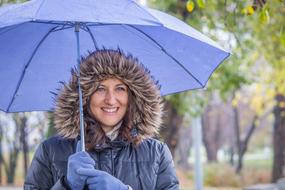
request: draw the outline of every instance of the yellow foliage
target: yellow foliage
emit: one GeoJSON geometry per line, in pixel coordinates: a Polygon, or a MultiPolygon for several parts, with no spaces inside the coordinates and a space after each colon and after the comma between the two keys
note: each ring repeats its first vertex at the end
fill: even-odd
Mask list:
{"type": "Polygon", "coordinates": [[[194,10],[195,6],[194,2],[192,0],[188,0],[186,4],[187,11],[190,13],[194,10]]]}
{"type": "Polygon", "coordinates": [[[268,116],[268,120],[271,122],[273,122],[275,118],[273,113],[270,113],[268,116]]]}
{"type": "Polygon", "coordinates": [[[262,84],[258,83],[257,85],[256,83],[255,90],[256,94],[260,94],[262,91],[262,84]]]}
{"type": "Polygon", "coordinates": [[[241,12],[245,15],[253,15],[255,11],[253,7],[250,5],[248,6],[244,8],[243,8],[241,12]]]}
{"type": "Polygon", "coordinates": [[[251,6],[247,6],[246,11],[247,14],[250,15],[254,14],[254,12],[255,12],[253,7],[251,6]]]}
{"type": "Polygon", "coordinates": [[[279,105],[280,108],[285,108],[285,102],[280,102],[279,105]]]}
{"type": "Polygon", "coordinates": [[[283,94],[285,93],[285,77],[284,79],[285,73],[285,68],[280,69],[276,70],[274,74],[275,74],[274,77],[275,84],[277,88],[277,92],[283,94]]]}
{"type": "Polygon", "coordinates": [[[235,95],[235,99],[239,100],[238,101],[242,99],[242,94],[240,92],[236,92],[235,95]]]}
{"type": "Polygon", "coordinates": [[[262,83],[258,83],[253,85],[254,88],[252,92],[251,91],[250,99],[248,102],[249,105],[252,110],[256,110],[254,111],[258,114],[256,115],[262,115],[265,110],[269,108],[274,106],[275,101],[274,100],[276,93],[274,89],[262,83]]]}
{"type": "Polygon", "coordinates": [[[256,114],[261,114],[263,111],[264,105],[264,101],[262,96],[254,96],[251,101],[250,103],[250,107],[256,111],[258,113],[256,114]]]}
{"type": "Polygon", "coordinates": [[[261,11],[259,16],[260,22],[264,24],[268,24],[270,21],[270,17],[269,13],[267,9],[265,9],[261,11]]]}
{"type": "Polygon", "coordinates": [[[280,41],[283,46],[285,46],[285,32],[282,32],[280,36],[280,41]]]}
{"type": "Polygon", "coordinates": [[[267,99],[272,100],[273,100],[276,94],[275,90],[273,89],[267,89],[266,91],[266,95],[267,99]]]}
{"type": "Polygon", "coordinates": [[[238,103],[238,100],[236,98],[231,101],[233,102],[231,102],[233,107],[237,107],[238,103]]]}
{"type": "Polygon", "coordinates": [[[260,125],[260,120],[255,120],[254,123],[257,127],[258,126],[260,125]]]}

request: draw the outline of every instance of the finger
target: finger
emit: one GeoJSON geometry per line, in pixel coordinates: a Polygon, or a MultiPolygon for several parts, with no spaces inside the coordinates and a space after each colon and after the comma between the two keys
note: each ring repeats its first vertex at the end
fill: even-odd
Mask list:
{"type": "Polygon", "coordinates": [[[80,160],[81,163],[85,163],[91,164],[94,166],[95,166],[95,162],[87,152],[78,152],[74,154],[72,154],[70,159],[75,161],[75,162],[79,160],[80,160]]]}
{"type": "Polygon", "coordinates": [[[88,187],[90,190],[95,190],[99,187],[101,187],[99,185],[101,184],[98,183],[91,183],[93,184],[89,184],[88,187]]]}
{"type": "Polygon", "coordinates": [[[81,175],[83,175],[91,177],[98,177],[102,175],[100,170],[85,168],[79,168],[78,170],[77,168],[77,173],[81,175]]]}
{"type": "Polygon", "coordinates": [[[95,178],[93,175],[92,177],[88,177],[86,181],[87,184],[95,184],[99,182],[99,180],[100,182],[99,177],[95,176],[95,178]]]}
{"type": "Polygon", "coordinates": [[[72,167],[76,170],[78,170],[80,168],[90,169],[94,169],[94,166],[90,164],[83,164],[79,165],[75,165],[72,167]]]}
{"type": "Polygon", "coordinates": [[[82,157],[78,159],[75,159],[74,162],[75,162],[79,165],[84,164],[89,164],[93,166],[94,167],[95,166],[95,162],[92,158],[82,157]]]}
{"type": "Polygon", "coordinates": [[[77,152],[73,154],[72,153],[72,157],[76,156],[77,158],[77,156],[84,157],[90,157],[90,156],[87,152],[83,151],[79,151],[81,152],[77,152]]]}

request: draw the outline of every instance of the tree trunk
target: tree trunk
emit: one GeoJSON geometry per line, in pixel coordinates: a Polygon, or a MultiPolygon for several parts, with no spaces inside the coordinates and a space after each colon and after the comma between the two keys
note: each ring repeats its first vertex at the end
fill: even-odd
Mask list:
{"type": "Polygon", "coordinates": [[[177,166],[182,169],[187,171],[191,168],[189,163],[188,160],[189,159],[192,141],[191,136],[192,138],[191,131],[192,126],[182,126],[180,130],[179,137],[179,141],[176,153],[175,155],[177,166]]]}
{"type": "Polygon", "coordinates": [[[245,139],[240,142],[242,144],[238,145],[240,146],[240,151],[241,151],[238,158],[238,162],[236,170],[236,173],[240,173],[241,170],[243,166],[243,159],[244,155],[246,152],[248,147],[249,141],[254,132],[254,131],[256,128],[256,124],[255,124],[258,118],[256,117],[258,116],[254,116],[254,118],[251,125],[249,130],[246,135],[245,139]]]}
{"type": "MultiPolygon", "coordinates": [[[[11,152],[9,156],[9,167],[7,173],[7,184],[13,184],[14,182],[15,176],[15,172],[16,170],[19,150],[19,148],[15,148],[14,151],[11,152]]],[[[13,145],[16,146],[18,145],[13,145]]]]}
{"type": "Polygon", "coordinates": [[[242,163],[242,159],[240,159],[241,157],[241,141],[240,136],[239,119],[238,111],[237,107],[233,107],[234,113],[234,125],[236,137],[236,145],[238,157],[238,162],[236,168],[236,173],[239,173],[243,166],[242,163]]]}
{"type": "Polygon", "coordinates": [[[28,148],[27,139],[28,137],[26,132],[27,130],[26,131],[27,125],[26,127],[27,118],[28,117],[24,116],[19,119],[21,119],[20,128],[20,140],[21,146],[23,153],[23,157],[24,173],[25,177],[27,174],[29,160],[28,155],[29,151],[28,148]]]}
{"type": "Polygon", "coordinates": [[[219,118],[218,111],[216,111],[214,107],[210,105],[207,105],[204,112],[202,116],[202,126],[203,142],[205,146],[207,158],[208,162],[217,162],[217,154],[219,147],[220,130],[219,121],[218,123],[219,118]]]}
{"type": "Polygon", "coordinates": [[[276,102],[276,106],[274,108],[274,118],[275,116],[273,135],[273,159],[272,178],[272,182],[275,182],[280,178],[285,176],[284,166],[285,160],[285,145],[284,141],[285,137],[285,98],[283,95],[279,94],[275,97],[276,102]]]}
{"type": "Polygon", "coordinates": [[[236,167],[236,172],[238,175],[241,171],[243,167],[243,158],[245,153],[246,153],[250,139],[252,136],[256,128],[256,124],[255,124],[258,119],[259,118],[255,115],[254,115],[248,130],[246,131],[245,138],[243,139],[241,139],[241,134],[239,120],[241,119],[239,116],[238,108],[236,107],[234,107],[234,122],[236,137],[236,145],[237,149],[238,159],[236,167]]]}
{"type": "Polygon", "coordinates": [[[21,139],[22,135],[21,134],[21,130],[24,128],[26,128],[27,120],[27,116],[23,113],[17,113],[13,114],[13,121],[14,119],[16,130],[15,128],[14,138],[13,140],[9,142],[12,146],[9,153],[9,159],[6,164],[4,161],[5,170],[7,177],[7,184],[13,184],[14,182],[15,177],[15,173],[17,165],[18,158],[21,147],[21,139]]]}
{"type": "Polygon", "coordinates": [[[234,158],[234,146],[232,145],[230,145],[229,152],[229,163],[232,167],[233,166],[235,165],[234,158]]]}
{"type": "Polygon", "coordinates": [[[205,148],[208,162],[217,162],[218,160],[218,152],[223,142],[225,141],[221,139],[224,139],[227,128],[229,124],[227,120],[227,112],[225,115],[225,106],[218,93],[214,92],[210,95],[210,99],[208,105],[206,106],[202,115],[202,127],[203,141],[205,148]]]}
{"type": "Polygon", "coordinates": [[[53,127],[55,126],[54,121],[53,114],[52,112],[48,112],[46,115],[46,118],[48,118],[48,130],[46,136],[46,138],[50,137],[56,134],[56,129],[53,127]]]}
{"type": "Polygon", "coordinates": [[[164,141],[168,146],[171,152],[173,157],[175,156],[175,151],[177,147],[179,139],[179,131],[181,127],[183,119],[183,117],[179,115],[176,109],[168,102],[167,101],[165,107],[167,111],[167,116],[165,119],[165,127],[162,128],[160,132],[161,137],[165,140],[164,141]]]}

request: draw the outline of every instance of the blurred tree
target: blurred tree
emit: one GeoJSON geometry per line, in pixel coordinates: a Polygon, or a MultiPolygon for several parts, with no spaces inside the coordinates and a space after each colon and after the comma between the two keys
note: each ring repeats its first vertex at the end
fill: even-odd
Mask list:
{"type": "Polygon", "coordinates": [[[208,104],[206,105],[202,115],[202,124],[203,138],[203,142],[205,146],[206,153],[208,162],[217,162],[218,160],[217,155],[218,151],[225,142],[225,134],[227,129],[224,129],[230,125],[223,120],[227,119],[223,116],[228,116],[229,111],[226,111],[226,107],[217,93],[211,93],[210,96],[208,104]]]}
{"type": "MultiPolygon", "coordinates": [[[[253,6],[257,12],[251,16],[252,36],[255,43],[258,48],[260,56],[262,56],[272,65],[273,71],[269,77],[267,83],[271,84],[271,88],[275,89],[275,99],[276,103],[274,109],[274,116],[275,120],[273,130],[273,149],[274,153],[272,173],[272,181],[275,182],[278,178],[285,177],[284,169],[285,167],[285,144],[284,140],[285,132],[285,116],[283,106],[284,106],[285,92],[285,88],[284,84],[285,80],[285,42],[285,2],[280,0],[273,0],[269,1],[259,1],[259,6],[253,6]]],[[[255,3],[258,1],[254,1],[255,3]]]]}
{"type": "Polygon", "coordinates": [[[183,123],[179,133],[179,139],[178,144],[176,148],[175,156],[175,160],[176,166],[180,167],[181,169],[189,171],[191,168],[190,163],[188,162],[191,149],[192,142],[191,127],[190,128],[191,122],[191,118],[190,118],[186,116],[186,117],[183,118],[183,123]]]}
{"type": "Polygon", "coordinates": [[[169,102],[166,102],[165,110],[166,110],[167,117],[165,117],[164,122],[165,126],[162,127],[160,131],[160,135],[164,141],[168,146],[174,158],[175,156],[175,151],[178,145],[179,139],[179,131],[182,125],[183,117],[183,116],[179,114],[177,109],[169,102]]]}
{"type": "MultiPolygon", "coordinates": [[[[199,93],[195,91],[186,93],[184,95],[180,95],[171,96],[167,99],[175,109],[179,110],[181,117],[198,104],[200,107],[199,111],[195,110],[190,111],[190,114],[196,114],[200,115],[203,111],[204,104],[205,106],[209,98],[213,96],[213,93],[219,92],[225,101],[229,96],[233,98],[233,93],[249,80],[246,79],[246,65],[244,68],[240,68],[242,64],[244,65],[248,64],[246,60],[242,62],[241,61],[246,55],[242,54],[242,52],[250,52],[247,46],[244,48],[239,48],[237,52],[233,55],[231,59],[227,61],[214,73],[208,86],[207,92],[203,92],[201,96],[191,96],[191,94],[199,93]],[[189,105],[189,99],[191,99],[193,103],[189,105]],[[186,110],[185,107],[191,108],[186,110]]],[[[223,34],[223,40],[226,40],[226,46],[230,47],[240,43],[246,40],[245,38],[239,39],[233,34],[227,34],[227,25],[224,21],[225,17],[223,13],[217,13],[217,7],[221,6],[220,2],[207,2],[207,3],[200,1],[188,1],[178,0],[156,1],[150,1],[151,5],[155,6],[168,12],[181,19],[210,36],[217,40],[217,38],[223,34]],[[197,8],[194,9],[193,4],[197,8]]],[[[216,142],[216,146],[211,146],[216,135],[210,134],[210,131],[203,131],[204,135],[207,134],[208,139],[204,137],[204,141],[206,148],[210,160],[215,159],[219,146],[216,142]]],[[[209,124],[208,117],[203,117],[203,124],[209,124]]],[[[217,128],[214,134],[221,134],[221,128],[217,128]]],[[[203,126],[202,129],[206,130],[207,127],[203,126]]],[[[172,120],[171,115],[168,120],[172,120]]]]}
{"type": "Polygon", "coordinates": [[[274,153],[272,173],[272,181],[276,182],[278,178],[285,177],[284,169],[285,167],[285,144],[284,140],[285,134],[285,114],[284,110],[285,88],[284,84],[285,82],[285,41],[285,1],[272,0],[267,2],[260,11],[259,17],[254,19],[261,21],[259,22],[259,26],[256,21],[253,26],[256,40],[259,44],[261,53],[265,58],[272,66],[274,70],[273,71],[268,82],[272,84],[272,85],[275,90],[275,98],[276,102],[274,110],[274,115],[275,119],[273,131],[273,147],[274,153]]]}
{"type": "MultiPolygon", "coordinates": [[[[284,167],[285,157],[279,157],[285,153],[285,148],[282,135],[285,133],[284,114],[282,110],[283,102],[282,98],[285,93],[284,81],[285,69],[284,65],[285,61],[284,54],[285,56],[285,15],[285,2],[280,0],[264,1],[255,0],[249,1],[245,0],[235,1],[231,0],[219,1],[179,0],[168,0],[162,1],[154,0],[150,0],[150,4],[170,13],[182,19],[212,38],[218,40],[226,47],[232,49],[233,53],[230,59],[220,66],[214,74],[209,82],[208,87],[209,95],[213,89],[217,89],[225,100],[234,97],[234,93],[239,91],[243,85],[254,79],[251,67],[259,57],[264,57],[268,63],[272,65],[273,71],[267,82],[275,88],[276,100],[277,101],[274,114],[275,118],[274,134],[274,148],[273,181],[285,175],[282,171],[284,167]]],[[[242,150],[246,150],[244,146],[244,142],[238,137],[239,129],[236,127],[237,137],[237,153],[241,156],[242,150]]],[[[259,75],[270,74],[264,72],[259,75]]],[[[255,125],[251,125],[253,130],[255,125]]],[[[251,134],[250,129],[248,135],[251,134]]]]}
{"type": "Polygon", "coordinates": [[[46,113],[46,117],[48,120],[48,129],[45,137],[47,138],[52,136],[56,134],[56,129],[53,127],[55,126],[54,121],[53,114],[52,112],[48,112],[46,113]]]}
{"type": "Polygon", "coordinates": [[[28,139],[27,126],[28,128],[27,123],[28,117],[29,117],[27,113],[20,113],[18,114],[14,114],[13,118],[16,123],[16,125],[20,127],[20,143],[21,149],[23,153],[23,157],[24,175],[26,176],[28,168],[29,162],[29,149],[27,139],[28,139]]]}
{"type": "MultiPolygon", "coordinates": [[[[15,179],[15,173],[20,150],[21,150],[21,140],[25,141],[22,134],[20,133],[26,130],[28,117],[25,113],[16,113],[14,114],[5,114],[5,116],[6,120],[10,120],[7,122],[13,123],[14,127],[14,130],[10,128],[12,126],[7,123],[6,122],[5,128],[2,128],[4,133],[5,138],[7,142],[8,154],[8,160],[4,159],[4,155],[2,153],[1,158],[1,160],[4,166],[5,171],[7,178],[7,183],[9,184],[13,184],[15,179]]],[[[24,155],[24,165],[27,169],[27,158],[26,160],[24,155]]]]}

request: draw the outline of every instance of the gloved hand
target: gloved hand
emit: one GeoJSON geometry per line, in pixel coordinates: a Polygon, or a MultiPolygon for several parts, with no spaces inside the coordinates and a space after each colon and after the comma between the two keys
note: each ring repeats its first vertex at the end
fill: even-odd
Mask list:
{"type": "Polygon", "coordinates": [[[114,177],[106,172],[94,169],[90,169],[80,168],[78,171],[79,174],[83,176],[88,176],[86,183],[87,184],[89,189],[92,190],[128,190],[128,186],[124,184],[118,179],[114,177]]]}
{"type": "Polygon", "coordinates": [[[69,156],[68,161],[67,176],[67,180],[68,184],[72,190],[81,190],[83,189],[86,182],[87,176],[81,175],[78,172],[78,170],[85,168],[86,169],[94,169],[95,163],[95,162],[90,156],[87,152],[79,151],[78,150],[80,150],[80,142],[77,143],[77,152],[69,156]]]}

